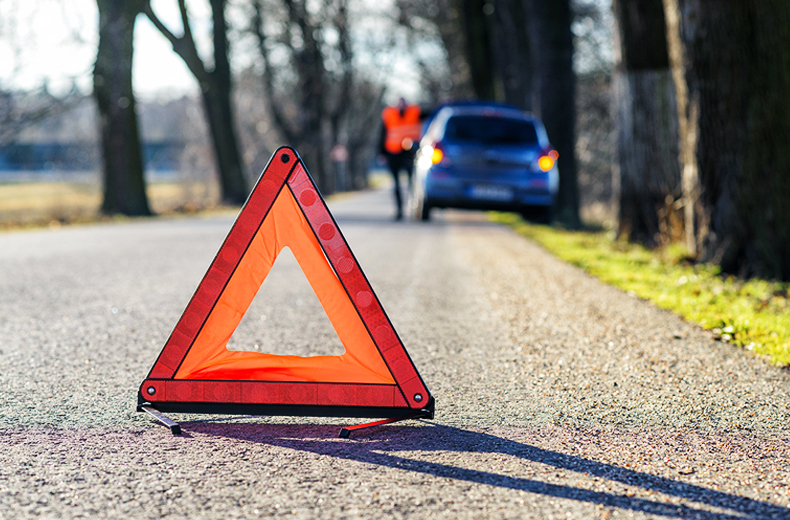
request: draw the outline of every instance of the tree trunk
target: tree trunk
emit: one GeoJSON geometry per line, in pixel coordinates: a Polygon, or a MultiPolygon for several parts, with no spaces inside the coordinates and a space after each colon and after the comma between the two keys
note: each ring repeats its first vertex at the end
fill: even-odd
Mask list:
{"type": "Polygon", "coordinates": [[[152,9],[149,0],[141,0],[144,4],[144,10],[149,19],[170,42],[174,50],[182,59],[197,80],[201,89],[206,118],[209,125],[220,184],[222,201],[231,204],[243,204],[247,197],[247,183],[238,142],[231,98],[232,88],[232,74],[229,61],[229,47],[225,14],[226,0],[210,0],[212,13],[213,69],[208,70],[200,57],[192,34],[185,0],[179,0],[179,9],[184,32],[181,36],[177,36],[165,26],[152,9]]]}
{"type": "Polygon", "coordinates": [[[790,280],[790,105],[786,98],[790,88],[790,4],[783,0],[680,0],[681,22],[689,66],[686,71],[691,96],[697,97],[699,106],[697,154],[704,217],[701,227],[701,259],[718,263],[724,271],[743,275],[790,280]]]}
{"type": "Polygon", "coordinates": [[[487,2],[483,0],[458,0],[459,10],[461,14],[463,30],[465,34],[467,55],[473,89],[477,97],[484,100],[496,100],[496,72],[494,66],[491,37],[485,11],[487,2]]]}
{"type": "Polygon", "coordinates": [[[696,231],[699,206],[699,187],[697,163],[695,155],[698,120],[698,103],[689,97],[688,86],[684,72],[686,57],[680,31],[680,14],[677,0],[663,0],[667,29],[667,46],[671,71],[675,87],[678,118],[678,130],[683,210],[685,245],[690,255],[695,258],[698,252],[696,231]]]}
{"type": "Polygon", "coordinates": [[[133,33],[136,16],[141,12],[142,4],[134,0],[117,1],[109,0],[98,0],[99,20],[99,43],[93,76],[94,84],[94,95],[97,101],[100,117],[100,127],[103,162],[103,199],[101,211],[108,214],[151,215],[146,195],[142,154],[135,100],[132,87],[133,33]]]}
{"type": "Polygon", "coordinates": [[[573,68],[573,42],[571,30],[572,14],[570,7],[570,0],[533,0],[532,9],[532,27],[537,36],[537,77],[540,115],[552,144],[559,154],[558,164],[560,180],[556,211],[557,219],[571,227],[580,226],[575,144],[575,74],[573,68]]]}
{"type": "Polygon", "coordinates": [[[501,83],[501,88],[504,102],[528,111],[533,110],[532,46],[530,41],[528,3],[524,0],[494,0],[495,9],[492,15],[492,34],[494,42],[494,60],[501,83]]]}
{"type": "Polygon", "coordinates": [[[677,111],[674,86],[669,64],[664,13],[662,0],[619,0],[615,3],[621,46],[621,61],[616,79],[619,183],[619,234],[653,247],[681,238],[682,219],[677,213],[675,202],[682,196],[678,155],[677,111]]]}
{"type": "MultiPolygon", "coordinates": [[[[341,112],[349,107],[336,106],[331,110],[327,97],[333,86],[325,65],[324,49],[332,53],[320,37],[320,29],[309,15],[306,2],[302,0],[282,0],[285,17],[281,26],[282,33],[276,36],[265,33],[264,20],[264,6],[260,0],[253,2],[254,11],[253,28],[264,67],[263,79],[267,103],[274,123],[286,141],[298,151],[311,175],[324,195],[332,194],[335,188],[334,177],[328,161],[328,151],[332,145],[326,145],[332,136],[332,118],[339,122],[342,118],[341,112]],[[292,64],[289,70],[278,69],[270,59],[268,46],[270,42],[282,39],[286,41],[292,64]],[[277,92],[276,83],[283,79],[282,83],[293,86],[287,93],[287,100],[277,92]],[[293,45],[290,39],[296,37],[300,40],[300,45],[293,45]]],[[[339,46],[343,44],[345,18],[341,17],[335,20],[339,39],[339,46]]],[[[350,60],[350,48],[338,49],[342,60],[350,60]]],[[[350,69],[346,69],[340,83],[351,82],[350,69]]],[[[340,85],[341,92],[350,85],[340,85]]],[[[351,67],[349,61],[342,66],[351,67]]]]}
{"type": "Polygon", "coordinates": [[[213,85],[202,92],[202,100],[207,119],[213,146],[217,168],[220,173],[219,177],[222,201],[231,204],[242,204],[247,198],[247,184],[244,175],[235,127],[229,90],[213,85]]]}
{"type": "Polygon", "coordinates": [[[213,140],[218,170],[220,173],[222,197],[225,202],[233,204],[243,204],[249,194],[239,147],[231,98],[232,90],[232,74],[229,61],[229,45],[227,37],[227,25],[225,17],[225,7],[228,0],[210,0],[212,15],[212,21],[214,68],[209,74],[211,82],[202,92],[213,140]]]}

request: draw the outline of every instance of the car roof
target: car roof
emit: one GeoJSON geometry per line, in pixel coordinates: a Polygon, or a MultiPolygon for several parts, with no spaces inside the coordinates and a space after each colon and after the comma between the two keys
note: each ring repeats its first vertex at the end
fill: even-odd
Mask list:
{"type": "Polygon", "coordinates": [[[457,105],[455,106],[447,106],[440,109],[426,127],[424,138],[429,140],[437,138],[440,133],[443,133],[445,125],[450,118],[456,116],[466,116],[497,117],[520,120],[532,123],[535,127],[537,133],[540,146],[547,147],[550,145],[545,129],[539,118],[532,114],[518,109],[505,106],[467,105],[457,105]]]}
{"type": "Polygon", "coordinates": [[[481,106],[454,106],[441,109],[440,113],[443,112],[449,116],[462,115],[476,116],[503,117],[515,119],[521,119],[531,121],[537,120],[537,117],[530,113],[514,108],[493,107],[481,106]]]}

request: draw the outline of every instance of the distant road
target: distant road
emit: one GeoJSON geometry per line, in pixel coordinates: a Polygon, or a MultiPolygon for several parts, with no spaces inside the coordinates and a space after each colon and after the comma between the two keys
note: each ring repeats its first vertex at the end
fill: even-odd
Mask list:
{"type": "MultiPolygon", "coordinates": [[[[89,171],[37,170],[14,170],[0,169],[0,183],[15,182],[66,182],[89,183],[101,183],[101,173],[97,170],[89,171]]],[[[179,173],[176,171],[156,171],[148,170],[146,173],[146,178],[148,182],[154,182],[175,181],[179,180],[179,173]]]]}
{"type": "MultiPolygon", "coordinates": [[[[395,222],[389,192],[376,191],[339,198],[331,206],[344,234],[437,402],[437,419],[379,428],[345,440],[336,438],[340,426],[356,420],[288,418],[177,416],[186,434],[178,438],[134,410],[136,391],[232,223],[232,216],[148,220],[0,234],[0,518],[64,517],[137,518],[514,518],[790,518],[790,372],[774,368],[645,302],[607,286],[479,214],[437,211],[435,223],[395,222]]],[[[278,261],[232,341],[231,348],[311,355],[343,350],[297,265],[284,256],[278,261]]]]}

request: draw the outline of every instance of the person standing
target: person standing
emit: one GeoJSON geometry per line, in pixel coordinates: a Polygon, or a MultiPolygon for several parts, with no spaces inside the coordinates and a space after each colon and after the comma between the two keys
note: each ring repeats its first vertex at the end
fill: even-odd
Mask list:
{"type": "Polygon", "coordinates": [[[410,188],[414,159],[421,132],[422,111],[418,105],[408,105],[405,98],[401,98],[396,106],[388,106],[382,112],[382,121],[383,125],[380,142],[380,152],[385,158],[389,169],[393,176],[394,182],[394,194],[396,206],[396,220],[403,219],[403,200],[400,183],[400,172],[405,170],[410,188]]]}

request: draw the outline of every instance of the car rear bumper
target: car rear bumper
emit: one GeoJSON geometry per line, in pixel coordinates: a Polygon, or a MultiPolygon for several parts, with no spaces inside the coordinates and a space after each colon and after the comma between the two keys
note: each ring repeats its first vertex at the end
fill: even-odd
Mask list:
{"type": "Polygon", "coordinates": [[[513,190],[513,196],[507,200],[500,200],[472,197],[468,196],[468,190],[463,192],[451,190],[428,189],[425,194],[425,204],[431,207],[444,208],[478,209],[487,210],[518,211],[534,207],[551,207],[554,203],[555,198],[549,191],[533,191],[513,190]]]}

